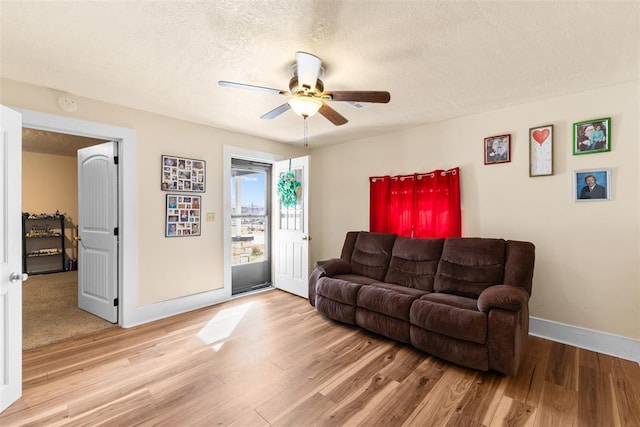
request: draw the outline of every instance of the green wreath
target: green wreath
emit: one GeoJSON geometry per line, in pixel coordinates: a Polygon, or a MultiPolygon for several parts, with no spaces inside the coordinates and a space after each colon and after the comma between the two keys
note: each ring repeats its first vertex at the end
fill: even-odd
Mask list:
{"type": "Polygon", "coordinates": [[[299,181],[297,181],[293,172],[289,171],[281,176],[278,182],[277,187],[277,191],[280,202],[283,207],[287,208],[296,206],[298,193],[300,190],[301,185],[299,181]]]}

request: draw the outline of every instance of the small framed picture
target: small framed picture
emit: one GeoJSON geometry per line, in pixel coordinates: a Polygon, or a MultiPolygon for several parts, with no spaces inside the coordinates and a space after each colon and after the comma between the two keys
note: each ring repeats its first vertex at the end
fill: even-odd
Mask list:
{"type": "Polygon", "coordinates": [[[611,143],[610,139],[611,127],[611,118],[602,118],[575,123],[573,124],[573,154],[576,155],[611,151],[611,143]]]}
{"type": "Polygon", "coordinates": [[[587,201],[595,201],[610,200],[611,190],[611,173],[610,169],[590,169],[588,170],[582,170],[574,171],[573,178],[573,183],[574,201],[584,202],[587,201]]]}
{"type": "Polygon", "coordinates": [[[511,161],[510,154],[510,133],[505,135],[492,136],[484,139],[484,163],[485,165],[509,162],[511,161]]]}
{"type": "Polygon", "coordinates": [[[553,175],[553,125],[546,125],[529,129],[529,177],[553,175]]]}

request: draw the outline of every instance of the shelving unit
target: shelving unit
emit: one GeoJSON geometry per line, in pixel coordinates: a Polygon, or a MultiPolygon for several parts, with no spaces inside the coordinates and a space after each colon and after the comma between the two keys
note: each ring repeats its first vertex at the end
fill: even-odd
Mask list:
{"type": "Polygon", "coordinates": [[[23,271],[29,274],[41,274],[65,271],[64,217],[64,215],[47,215],[29,216],[23,213],[23,271]]]}

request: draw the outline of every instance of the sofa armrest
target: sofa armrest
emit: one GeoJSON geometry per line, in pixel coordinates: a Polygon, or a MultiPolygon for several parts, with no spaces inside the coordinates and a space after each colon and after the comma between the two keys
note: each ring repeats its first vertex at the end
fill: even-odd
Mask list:
{"type": "Polygon", "coordinates": [[[351,265],[346,261],[337,257],[332,259],[324,260],[316,262],[316,268],[322,270],[326,276],[332,277],[333,276],[343,274],[351,274],[351,265]]]}
{"type": "Polygon", "coordinates": [[[527,306],[529,298],[528,292],[524,289],[516,286],[506,285],[497,285],[486,288],[480,295],[477,302],[478,309],[483,312],[488,312],[493,308],[498,308],[513,311],[518,311],[527,306]]]}
{"type": "Polygon", "coordinates": [[[351,265],[342,259],[336,258],[332,259],[317,261],[314,269],[309,277],[308,288],[309,301],[312,306],[315,306],[316,290],[316,285],[319,279],[326,276],[330,277],[341,274],[347,274],[351,273],[351,265]]]}

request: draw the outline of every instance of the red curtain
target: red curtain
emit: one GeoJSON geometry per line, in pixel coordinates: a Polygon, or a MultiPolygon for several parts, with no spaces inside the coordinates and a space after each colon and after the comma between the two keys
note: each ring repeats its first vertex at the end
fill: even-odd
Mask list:
{"type": "Polygon", "coordinates": [[[428,238],[441,237],[461,237],[461,217],[459,179],[459,167],[444,171],[439,169],[433,172],[409,175],[376,177],[370,177],[370,231],[393,233],[403,236],[428,238]]]}
{"type": "Polygon", "coordinates": [[[413,219],[413,214],[414,210],[413,206],[415,175],[404,175],[390,178],[389,199],[387,213],[387,232],[397,234],[401,236],[412,237],[413,219]]]}
{"type": "Polygon", "coordinates": [[[423,237],[431,238],[440,237],[461,237],[461,216],[459,182],[459,167],[445,171],[438,170],[425,174],[416,174],[415,193],[415,209],[416,217],[414,223],[414,237],[418,238],[423,237]]]}
{"type": "Polygon", "coordinates": [[[384,176],[382,177],[370,177],[370,231],[375,232],[385,232],[387,228],[387,210],[389,195],[390,176],[384,176]]]}

